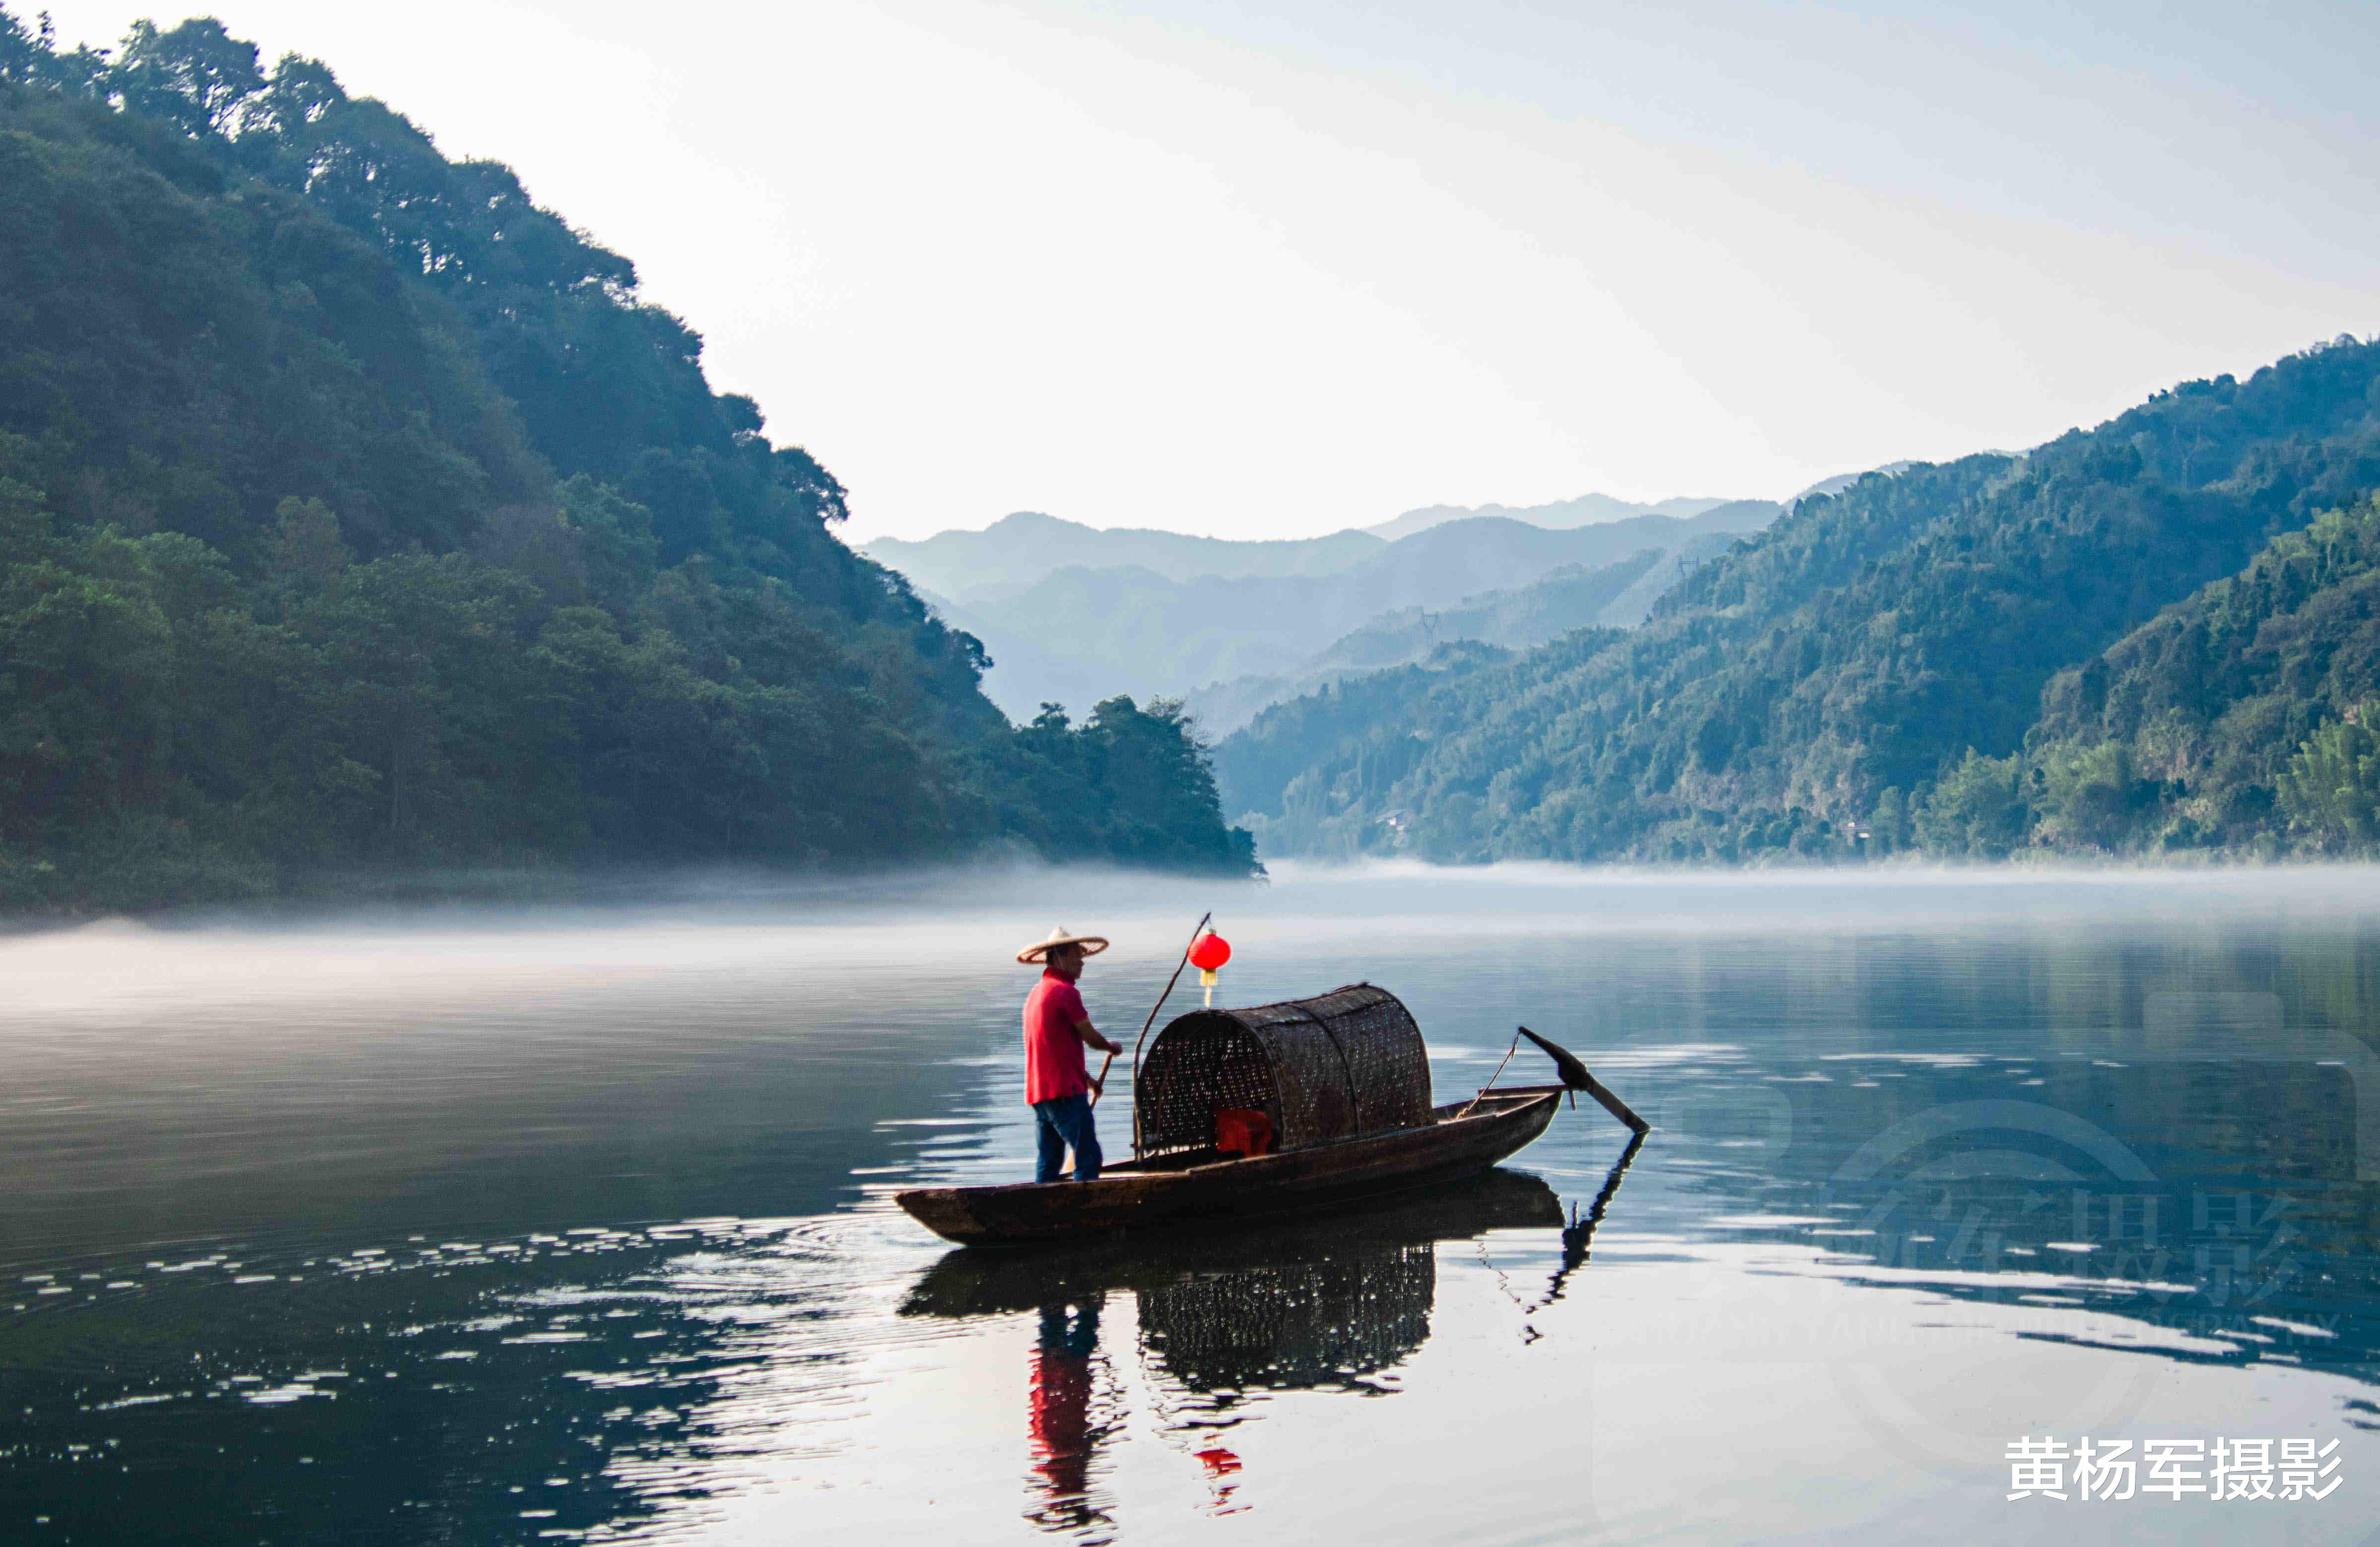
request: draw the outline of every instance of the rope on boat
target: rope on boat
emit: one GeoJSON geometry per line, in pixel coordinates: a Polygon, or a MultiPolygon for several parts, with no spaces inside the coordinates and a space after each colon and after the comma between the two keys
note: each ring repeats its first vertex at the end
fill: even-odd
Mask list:
{"type": "Polygon", "coordinates": [[[1457,1115],[1458,1119],[1468,1116],[1471,1111],[1494,1087],[1496,1079],[1500,1078],[1510,1059],[1516,1052],[1521,1034],[1517,1031],[1511,1047],[1488,1083],[1457,1115]]]}

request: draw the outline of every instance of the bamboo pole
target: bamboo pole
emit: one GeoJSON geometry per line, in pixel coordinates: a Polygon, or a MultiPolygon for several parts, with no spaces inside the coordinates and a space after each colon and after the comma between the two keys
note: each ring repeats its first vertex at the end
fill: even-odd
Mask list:
{"type": "Polygon", "coordinates": [[[1211,920],[1212,913],[1208,909],[1194,928],[1168,983],[1150,1011],[1134,1045],[1132,1074],[1135,1094],[1133,1123],[1133,1143],[1135,1161],[1142,1155],[1143,1135],[1137,1097],[1142,1045],[1159,1012],[1173,989],[1188,961],[1189,952],[1211,920]]]}

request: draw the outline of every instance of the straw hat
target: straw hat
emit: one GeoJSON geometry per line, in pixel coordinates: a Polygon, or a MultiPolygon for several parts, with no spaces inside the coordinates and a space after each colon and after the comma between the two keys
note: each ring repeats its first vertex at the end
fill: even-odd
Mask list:
{"type": "Polygon", "coordinates": [[[1073,944],[1081,946],[1085,956],[1096,955],[1107,948],[1110,943],[1106,938],[1094,935],[1075,935],[1061,925],[1053,929],[1047,938],[1029,946],[1017,954],[1016,959],[1020,964],[1038,965],[1045,961],[1048,953],[1052,947],[1073,944]]]}

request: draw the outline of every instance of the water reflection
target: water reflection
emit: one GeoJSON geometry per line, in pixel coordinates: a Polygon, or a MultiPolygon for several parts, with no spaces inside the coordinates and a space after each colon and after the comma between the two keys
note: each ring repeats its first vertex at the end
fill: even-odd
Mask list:
{"type": "Polygon", "coordinates": [[[2323,1327],[2330,1354],[2348,1337],[2365,1351],[2380,1346],[2380,1324],[2368,1299],[2338,1295],[2338,1270],[2359,1276],[2380,1248],[2372,1188],[2358,1179],[2359,1099],[2344,1068],[2213,1058],[2125,1061],[1973,1053],[1957,1056],[1821,1054],[1815,1070],[1774,1077],[1791,1091],[1800,1139],[1763,1191],[1792,1237],[1819,1245],[1863,1283],[1924,1285],[1947,1297],[2049,1306],[2119,1308],[2144,1326],[2119,1346],[2197,1357],[2256,1358],[2276,1346],[2271,1319],[2323,1327]]]}
{"type": "Polygon", "coordinates": [[[1084,1304],[1042,1306],[1029,1385],[1029,1431],[1043,1502],[1031,1517],[1047,1528],[1075,1530],[1109,1523],[1107,1514],[1088,1504],[1091,1464],[1108,1427],[1092,1419],[1093,1391],[1100,1370],[1097,1358],[1099,1311],[1105,1296],[1095,1293],[1084,1304]]]}
{"type": "MultiPolygon", "coordinates": [[[[1484,1080],[1523,1018],[1582,1051],[1658,1128],[1608,1198],[1624,1134],[1584,1109],[1515,1159],[1515,1204],[1427,1219],[1434,1197],[1234,1237],[1102,1246],[1075,1256],[950,1256],[889,1208],[895,1187],[1018,1179],[1031,1151],[1014,1086],[1013,939],[1047,928],[1040,903],[1000,917],[591,919],[545,929],[90,935],[1,943],[0,1052],[0,1541],[245,1542],[964,1541],[998,1533],[1194,1540],[1232,1511],[1285,1537],[1442,1538],[1456,1528],[1427,1512],[1463,1489],[1464,1528],[1497,1541],[2002,1539],[2009,1530],[2000,1449],[2016,1432],[2290,1433],[2344,1440],[2349,1485],[2286,1520],[2302,1541],[2356,1541],[2380,1469],[2380,881],[2297,876],[2115,888],[2109,883],[1582,882],[1527,892],[1448,877],[1278,884],[1236,935],[1246,997],[1285,997],[1385,969],[1428,1031],[1442,1098],[1484,1080]]],[[[1148,1004],[1171,968],[1180,923],[1118,905],[1105,994],[1148,1004]]],[[[2157,1516],[2178,1540],[2231,1529],[2213,1510],[2157,1516]]]]}
{"type": "MultiPolygon", "coordinates": [[[[1111,1294],[1130,1293],[1135,1304],[1137,1346],[1127,1353],[1150,1373],[1168,1431],[1201,1447],[1189,1452],[1212,1487],[1210,1509],[1230,1512],[1243,1460],[1220,1440],[1266,1394],[1305,1389],[1386,1395],[1396,1389],[1385,1377],[1427,1342],[1437,1285],[1437,1245],[1511,1229],[1560,1229],[1564,1217],[1558,1197],[1540,1177],[1499,1168],[1425,1192],[1362,1202],[1319,1216],[1049,1249],[953,1249],[918,1280],[901,1309],[902,1316],[948,1321],[1030,1311],[1038,1317],[1026,1418],[1035,1467],[1029,1517],[1046,1528],[1078,1532],[1112,1522],[1096,1490],[1101,1444],[1121,1427],[1122,1413],[1101,1410],[1104,1359],[1099,1346],[1101,1313],[1111,1294]]],[[[1597,1199],[1592,1217],[1599,1220],[1627,1164],[1623,1159],[1597,1199]]]]}
{"type": "Polygon", "coordinates": [[[1649,1139],[1647,1132],[1634,1132],[1600,1188],[1582,1215],[1575,1205],[1560,1235],[1560,1264],[1555,1271],[1541,1305],[1549,1305],[1561,1299],[1569,1278],[1589,1260],[1594,1235],[1603,1220],[1627,1172],[1649,1139]]]}

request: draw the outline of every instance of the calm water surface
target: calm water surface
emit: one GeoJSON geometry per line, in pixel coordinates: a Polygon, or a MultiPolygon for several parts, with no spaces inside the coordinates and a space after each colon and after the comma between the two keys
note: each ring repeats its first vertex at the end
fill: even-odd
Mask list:
{"type": "MultiPolygon", "coordinates": [[[[0,941],[0,1541],[36,1542],[1031,1541],[2380,1541],[2380,872],[2058,877],[1864,874],[1794,879],[1290,871],[1267,887],[1163,884],[1094,875],[941,878],[834,892],[702,892],[632,907],[110,924],[0,941]],[[1237,949],[1218,1002],[1258,1003],[1369,979],[1402,995],[1429,1037],[1441,1101],[1484,1083],[1522,1021],[1573,1047],[1657,1126],[1642,1149],[1592,1105],[1477,1183],[1257,1231],[1034,1254],[953,1252],[891,1207],[900,1187],[1023,1178],[1032,1151],[1017,1067],[1018,946],[1059,922],[1115,936],[1083,987],[1111,1033],[1135,1029],[1197,912],[1210,906],[1237,949]],[[2021,1439],[2333,1441],[2320,1500],[2010,1498],[2009,1443],[2021,1439]]],[[[1111,1151],[1126,1148],[1122,1102],[1102,1109],[1111,1151]]]]}

